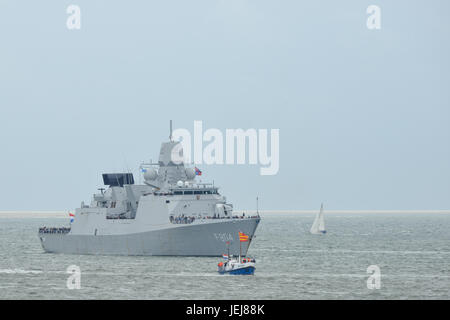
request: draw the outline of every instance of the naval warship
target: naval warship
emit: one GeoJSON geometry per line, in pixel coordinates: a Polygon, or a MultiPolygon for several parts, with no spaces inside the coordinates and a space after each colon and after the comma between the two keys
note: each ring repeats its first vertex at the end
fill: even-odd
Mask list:
{"type": "Polygon", "coordinates": [[[82,203],[75,211],[75,216],[69,227],[41,227],[38,234],[42,247],[46,252],[76,254],[138,255],[179,256],[220,256],[228,250],[233,255],[240,254],[239,232],[247,234],[251,240],[242,244],[242,255],[245,257],[260,220],[259,214],[253,216],[237,215],[233,212],[233,205],[227,202],[225,197],[219,193],[219,188],[213,184],[197,182],[198,169],[186,166],[182,159],[175,161],[173,155],[182,155],[181,143],[173,141],[171,129],[169,141],[162,143],[158,163],[141,163],[140,170],[143,175],[143,184],[135,184],[133,173],[106,173],[102,175],[106,188],[100,188],[98,193],[94,194],[89,205],[82,203]]]}

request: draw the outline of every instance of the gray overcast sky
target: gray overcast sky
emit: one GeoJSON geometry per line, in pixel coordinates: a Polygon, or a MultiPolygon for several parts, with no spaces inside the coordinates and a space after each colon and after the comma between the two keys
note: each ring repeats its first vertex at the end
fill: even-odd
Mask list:
{"type": "Polygon", "coordinates": [[[367,1],[183,0],[161,1],[32,1],[0,0],[0,178],[1,210],[47,210],[74,209],[82,200],[87,201],[101,184],[101,173],[127,169],[137,172],[140,161],[157,158],[161,141],[167,140],[169,119],[173,119],[175,126],[193,130],[193,120],[203,120],[204,128],[280,128],[280,171],[276,176],[259,176],[259,166],[201,166],[205,179],[213,180],[236,208],[254,208],[257,193],[263,209],[318,209],[322,200],[328,209],[450,209],[450,46],[450,1],[367,1]],[[81,30],[69,31],[66,27],[66,9],[71,3],[81,7],[81,30]],[[381,7],[381,30],[368,30],[366,9],[371,3],[381,7]]]}

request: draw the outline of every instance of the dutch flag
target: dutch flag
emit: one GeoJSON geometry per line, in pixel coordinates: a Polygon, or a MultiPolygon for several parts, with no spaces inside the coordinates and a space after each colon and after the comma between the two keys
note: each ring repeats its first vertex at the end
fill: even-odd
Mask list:
{"type": "Polygon", "coordinates": [[[69,212],[70,220],[70,222],[71,224],[74,220],[75,215],[73,213],[69,212]]]}

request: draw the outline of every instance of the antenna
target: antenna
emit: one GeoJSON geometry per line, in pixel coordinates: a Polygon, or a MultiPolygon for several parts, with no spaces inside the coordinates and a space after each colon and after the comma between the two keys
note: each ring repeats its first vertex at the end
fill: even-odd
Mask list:
{"type": "Polygon", "coordinates": [[[257,195],[256,200],[256,211],[258,217],[259,215],[259,210],[258,201],[259,199],[257,195]]]}
{"type": "Polygon", "coordinates": [[[170,120],[170,133],[169,137],[170,141],[174,141],[172,139],[172,120],[170,120]]]}

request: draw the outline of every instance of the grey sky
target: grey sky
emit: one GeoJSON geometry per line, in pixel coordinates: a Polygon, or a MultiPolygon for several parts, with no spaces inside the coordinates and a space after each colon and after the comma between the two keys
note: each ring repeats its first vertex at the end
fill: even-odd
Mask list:
{"type": "Polygon", "coordinates": [[[203,120],[204,128],[280,128],[280,170],[277,176],[259,176],[259,166],[201,166],[205,179],[214,179],[236,208],[255,208],[255,195],[261,196],[260,207],[267,209],[316,209],[323,200],[328,209],[450,209],[450,45],[450,1],[286,1],[262,0],[84,1],[24,1],[0,0],[0,178],[1,210],[48,210],[71,209],[88,200],[101,184],[101,173],[127,169],[137,172],[141,160],[157,159],[160,143],[168,138],[168,120],[173,118],[174,126],[193,130],[193,120],[203,120]],[[69,31],[66,27],[66,8],[70,3],[81,7],[81,30],[69,31]],[[371,3],[381,7],[381,30],[366,29],[366,9],[371,3]]]}

